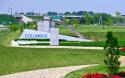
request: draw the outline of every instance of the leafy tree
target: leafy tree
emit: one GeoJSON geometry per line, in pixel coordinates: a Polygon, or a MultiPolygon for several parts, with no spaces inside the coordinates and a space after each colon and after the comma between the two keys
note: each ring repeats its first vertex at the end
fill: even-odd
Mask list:
{"type": "Polygon", "coordinates": [[[72,15],[76,15],[77,14],[74,10],[74,12],[72,12],[72,15]]]}
{"type": "Polygon", "coordinates": [[[120,57],[119,53],[120,55],[119,49],[118,42],[117,38],[113,37],[113,33],[112,32],[108,32],[106,36],[107,40],[106,41],[106,46],[104,47],[106,58],[104,61],[105,64],[108,72],[113,75],[117,74],[119,71],[120,65],[120,61],[117,59],[120,57]]]}
{"type": "Polygon", "coordinates": [[[87,11],[85,14],[85,17],[84,17],[87,25],[91,24],[92,18],[87,11]]]}
{"type": "Polygon", "coordinates": [[[35,29],[36,29],[37,24],[34,20],[33,22],[29,22],[26,24],[24,24],[25,27],[23,28],[35,29]]]}
{"type": "Polygon", "coordinates": [[[108,19],[107,17],[106,24],[107,25],[109,26],[113,24],[113,20],[110,16],[108,19]]]}
{"type": "Polygon", "coordinates": [[[70,24],[70,19],[69,19],[66,17],[65,16],[63,21],[65,22],[63,23],[67,25],[70,24]]]}
{"type": "Polygon", "coordinates": [[[59,14],[56,12],[48,12],[47,15],[51,16],[59,14]]]}
{"type": "Polygon", "coordinates": [[[88,11],[79,11],[75,14],[78,15],[83,15],[88,11]]]}
{"type": "Polygon", "coordinates": [[[80,22],[79,22],[78,18],[74,18],[71,20],[71,24],[75,27],[77,27],[78,26],[80,22]]]}
{"type": "Polygon", "coordinates": [[[65,12],[64,15],[72,15],[72,13],[70,12],[65,12]]]}
{"type": "Polygon", "coordinates": [[[10,25],[10,30],[14,32],[19,29],[18,28],[16,25],[15,25],[10,25]]]}
{"type": "Polygon", "coordinates": [[[113,18],[110,14],[102,13],[95,13],[93,16],[93,23],[96,24],[100,24],[101,21],[101,24],[106,25],[112,25],[114,22],[114,16],[113,18]]]}

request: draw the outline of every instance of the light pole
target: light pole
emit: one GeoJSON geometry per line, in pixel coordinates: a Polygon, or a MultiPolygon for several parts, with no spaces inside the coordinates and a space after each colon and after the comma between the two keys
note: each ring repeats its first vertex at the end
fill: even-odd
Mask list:
{"type": "Polygon", "coordinates": [[[10,8],[11,14],[11,25],[12,23],[12,8],[10,8]]]}
{"type": "Polygon", "coordinates": [[[13,11],[12,13],[12,8],[8,7],[8,15],[10,15],[10,19],[9,24],[13,23],[12,22],[12,15],[13,11]]]}
{"type": "Polygon", "coordinates": [[[101,13],[99,13],[99,25],[102,25],[103,27],[104,30],[103,19],[101,13]]]}

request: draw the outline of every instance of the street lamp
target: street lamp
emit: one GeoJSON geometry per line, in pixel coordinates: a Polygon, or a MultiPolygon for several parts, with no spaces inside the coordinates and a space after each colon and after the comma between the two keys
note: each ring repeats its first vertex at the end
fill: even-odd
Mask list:
{"type": "Polygon", "coordinates": [[[11,16],[11,20],[10,24],[12,24],[12,8],[10,8],[11,16]]]}

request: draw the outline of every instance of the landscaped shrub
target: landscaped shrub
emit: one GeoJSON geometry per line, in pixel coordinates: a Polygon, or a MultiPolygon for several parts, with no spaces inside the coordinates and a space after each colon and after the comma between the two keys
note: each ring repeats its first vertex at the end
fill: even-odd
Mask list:
{"type": "Polygon", "coordinates": [[[97,42],[84,42],[80,41],[82,42],[78,41],[60,41],[60,45],[63,46],[85,46],[98,47],[103,47],[105,45],[104,42],[99,41],[97,42]]]}
{"type": "MultiPolygon", "coordinates": [[[[50,39],[16,39],[13,41],[50,41],[50,39]]],[[[65,40],[59,39],[59,41],[67,41],[65,40]]]]}
{"type": "Polygon", "coordinates": [[[10,28],[10,30],[15,32],[18,28],[16,25],[11,25],[10,28]]]}
{"type": "Polygon", "coordinates": [[[16,39],[13,41],[49,41],[49,39],[16,39]]]}
{"type": "Polygon", "coordinates": [[[109,78],[106,74],[98,73],[94,73],[92,74],[87,74],[81,77],[82,78],[109,78]]]}
{"type": "Polygon", "coordinates": [[[20,44],[18,45],[25,46],[48,46],[50,44],[48,43],[32,43],[30,44],[20,44]]]}
{"type": "Polygon", "coordinates": [[[104,61],[105,64],[107,69],[108,73],[112,75],[115,75],[119,73],[120,63],[120,61],[118,60],[120,56],[119,48],[118,43],[118,42],[117,38],[114,37],[112,32],[108,32],[106,36],[107,38],[106,42],[106,46],[104,47],[105,51],[106,59],[104,61]]]}

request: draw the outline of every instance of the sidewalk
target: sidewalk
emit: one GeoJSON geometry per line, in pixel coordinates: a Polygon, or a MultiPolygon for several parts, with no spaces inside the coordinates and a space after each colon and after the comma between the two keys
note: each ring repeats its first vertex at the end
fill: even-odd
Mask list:
{"type": "Polygon", "coordinates": [[[87,65],[75,66],[61,67],[53,68],[43,69],[31,71],[24,72],[12,74],[1,76],[0,77],[1,78],[62,78],[67,74],[73,71],[83,68],[91,66],[95,66],[95,64],[91,65],[87,65]]]}
{"type": "Polygon", "coordinates": [[[76,46],[10,46],[9,44],[9,47],[16,47],[29,48],[63,48],[76,49],[96,49],[103,50],[103,47],[88,47],[76,46]]]}

